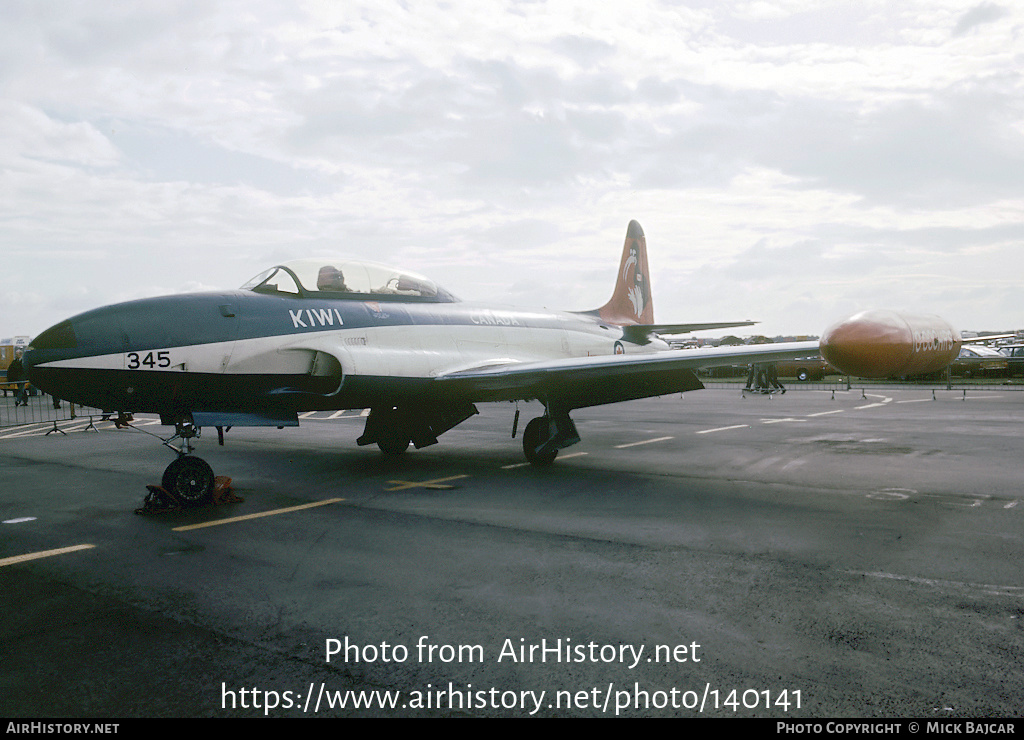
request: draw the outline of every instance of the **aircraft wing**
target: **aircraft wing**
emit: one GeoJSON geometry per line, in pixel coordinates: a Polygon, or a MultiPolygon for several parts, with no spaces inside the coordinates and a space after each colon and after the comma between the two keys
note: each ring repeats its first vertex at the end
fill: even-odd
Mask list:
{"type": "Polygon", "coordinates": [[[557,403],[566,410],[703,388],[693,371],[700,368],[737,363],[764,362],[804,357],[821,353],[817,341],[719,347],[637,354],[599,356],[530,362],[512,362],[456,371],[438,376],[435,380],[444,392],[478,401],[515,400],[538,398],[557,403]]]}

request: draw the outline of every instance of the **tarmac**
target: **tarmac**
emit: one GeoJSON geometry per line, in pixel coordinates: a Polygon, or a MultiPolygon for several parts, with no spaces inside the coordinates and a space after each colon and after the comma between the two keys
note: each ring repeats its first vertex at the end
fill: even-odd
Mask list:
{"type": "MultiPolygon", "coordinates": [[[[134,513],[174,455],[153,436],[171,433],[144,414],[128,430],[88,419],[39,423],[0,429],[0,594],[0,716],[11,718],[528,716],[988,718],[1019,717],[1024,703],[1021,451],[1024,447],[1024,392],[875,389],[745,397],[737,390],[711,390],[574,411],[582,440],[545,469],[528,466],[512,433],[516,404],[492,404],[429,447],[392,458],[354,444],[364,425],[359,411],[307,415],[298,429],[231,429],[222,447],[209,429],[195,451],[231,482],[242,502],[156,514],[134,513]]],[[[519,434],[540,406],[520,403],[519,434]]]]}

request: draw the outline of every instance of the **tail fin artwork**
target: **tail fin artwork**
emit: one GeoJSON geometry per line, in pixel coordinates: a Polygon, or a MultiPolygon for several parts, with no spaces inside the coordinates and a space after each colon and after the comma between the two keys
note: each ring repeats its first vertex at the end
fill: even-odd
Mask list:
{"type": "Polygon", "coordinates": [[[622,325],[653,325],[654,318],[645,236],[639,223],[634,220],[629,223],[615,287],[611,299],[597,311],[601,319],[611,324],[622,325]]]}
{"type": "Polygon", "coordinates": [[[603,322],[624,327],[624,337],[639,344],[646,344],[652,334],[677,334],[700,330],[747,326],[758,323],[750,320],[740,321],[663,324],[655,324],[645,236],[639,223],[634,220],[629,223],[614,291],[610,300],[601,308],[584,313],[598,316],[603,322]]]}

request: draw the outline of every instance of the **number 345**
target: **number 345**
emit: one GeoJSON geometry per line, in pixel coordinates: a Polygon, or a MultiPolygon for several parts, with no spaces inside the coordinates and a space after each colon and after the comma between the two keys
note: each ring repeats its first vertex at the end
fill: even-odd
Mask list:
{"type": "Polygon", "coordinates": [[[127,369],[154,368],[165,368],[170,367],[171,363],[169,351],[148,352],[144,356],[139,353],[133,352],[127,353],[127,369]]]}

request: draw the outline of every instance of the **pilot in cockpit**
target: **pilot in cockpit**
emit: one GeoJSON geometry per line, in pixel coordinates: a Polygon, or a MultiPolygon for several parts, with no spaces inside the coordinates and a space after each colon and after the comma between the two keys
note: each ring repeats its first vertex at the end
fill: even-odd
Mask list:
{"type": "Polygon", "coordinates": [[[317,280],[317,288],[319,291],[342,292],[350,292],[350,288],[346,285],[342,271],[330,265],[327,265],[320,268],[317,280]]]}

